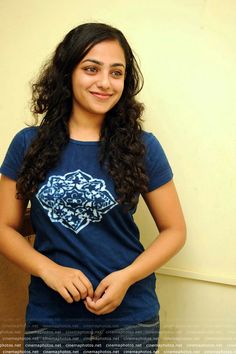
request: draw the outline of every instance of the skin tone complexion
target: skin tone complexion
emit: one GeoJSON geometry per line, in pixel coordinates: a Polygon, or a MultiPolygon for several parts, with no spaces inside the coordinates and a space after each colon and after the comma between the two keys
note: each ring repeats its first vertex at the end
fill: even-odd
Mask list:
{"type": "Polygon", "coordinates": [[[118,102],[122,94],[124,88],[125,70],[126,64],[123,50],[118,42],[114,40],[108,40],[96,44],[87,54],[77,66],[73,72],[72,77],[73,103],[72,113],[70,118],[69,125],[71,138],[81,140],[99,140],[100,129],[106,113],[118,102]]]}

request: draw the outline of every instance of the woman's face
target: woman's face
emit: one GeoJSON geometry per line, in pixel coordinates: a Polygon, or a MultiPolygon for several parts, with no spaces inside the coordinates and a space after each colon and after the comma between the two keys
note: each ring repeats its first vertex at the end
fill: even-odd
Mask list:
{"type": "Polygon", "coordinates": [[[124,88],[125,72],[126,63],[123,49],[116,40],[107,40],[97,44],[93,47],[76,67],[72,74],[73,104],[73,114],[77,115],[82,114],[94,114],[103,117],[119,100],[122,94],[124,88]]]}

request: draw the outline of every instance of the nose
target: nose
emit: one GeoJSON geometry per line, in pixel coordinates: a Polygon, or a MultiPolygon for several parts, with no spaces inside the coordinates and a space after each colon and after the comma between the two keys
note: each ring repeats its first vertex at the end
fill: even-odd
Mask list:
{"type": "Polygon", "coordinates": [[[100,73],[97,83],[97,87],[101,89],[106,90],[110,88],[110,80],[109,73],[104,71],[100,73]]]}

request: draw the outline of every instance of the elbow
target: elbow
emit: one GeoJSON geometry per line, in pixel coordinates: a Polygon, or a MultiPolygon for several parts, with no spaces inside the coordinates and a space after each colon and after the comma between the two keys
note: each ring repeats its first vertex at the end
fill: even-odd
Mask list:
{"type": "Polygon", "coordinates": [[[177,251],[177,252],[181,250],[184,246],[186,242],[187,238],[187,228],[185,223],[186,222],[182,223],[182,224],[172,228],[172,234],[175,240],[177,251]]]}
{"type": "Polygon", "coordinates": [[[182,247],[180,248],[183,248],[187,240],[187,230],[186,228],[182,234],[182,247]]]}
{"type": "Polygon", "coordinates": [[[181,250],[184,246],[187,240],[187,228],[185,223],[184,223],[181,228],[178,229],[179,239],[180,248],[181,250]]]}

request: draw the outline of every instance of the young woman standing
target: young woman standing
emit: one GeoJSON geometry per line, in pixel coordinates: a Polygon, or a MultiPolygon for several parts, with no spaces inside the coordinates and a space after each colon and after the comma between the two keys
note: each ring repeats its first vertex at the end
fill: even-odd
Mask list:
{"type": "Polygon", "coordinates": [[[122,33],[117,29],[102,23],[88,23],[79,26],[69,32],[58,46],[52,58],[43,69],[38,80],[33,86],[32,110],[36,117],[42,115],[40,124],[21,130],[13,139],[1,168],[0,197],[0,251],[9,259],[31,274],[31,279],[26,317],[25,351],[36,347],[40,354],[48,345],[55,350],[59,348],[87,351],[89,346],[95,351],[117,353],[154,353],[157,348],[159,329],[159,304],[155,290],[155,271],[180,250],[185,241],[185,223],[174,184],[172,171],[162,147],[153,134],[143,131],[141,124],[143,106],[134,98],[142,87],[142,76],[129,44],[122,33]],[[145,251],[140,242],[138,228],[132,219],[141,193],[159,230],[159,235],[145,251]],[[31,218],[36,237],[33,249],[20,234],[24,213],[29,200],[31,201],[31,218]]]}

